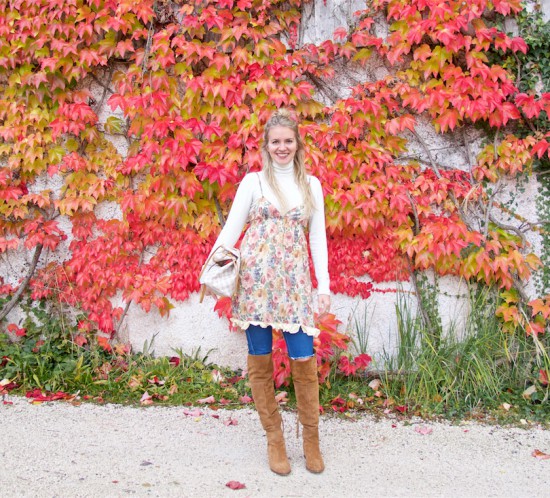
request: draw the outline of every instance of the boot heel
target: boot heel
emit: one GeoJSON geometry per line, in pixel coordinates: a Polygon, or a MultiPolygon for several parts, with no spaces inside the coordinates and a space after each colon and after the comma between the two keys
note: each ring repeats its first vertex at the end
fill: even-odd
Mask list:
{"type": "Polygon", "coordinates": [[[248,355],[248,369],[249,381],[254,401],[262,426],[266,432],[268,444],[267,450],[270,469],[275,473],[279,475],[287,475],[292,471],[288,460],[282,428],[282,418],[279,412],[279,408],[275,398],[275,392],[273,380],[273,371],[272,354],[267,355],[248,355]]]}
{"type": "Polygon", "coordinates": [[[316,358],[315,356],[305,361],[290,360],[291,369],[295,390],[298,408],[298,416],[299,420],[302,425],[303,449],[306,462],[306,469],[311,472],[316,474],[324,472],[325,467],[319,445],[319,389],[316,358]]]}

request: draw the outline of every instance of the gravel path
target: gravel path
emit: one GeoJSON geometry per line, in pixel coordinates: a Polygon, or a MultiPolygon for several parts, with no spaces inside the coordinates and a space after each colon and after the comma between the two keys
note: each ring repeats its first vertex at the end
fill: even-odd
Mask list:
{"type": "Polygon", "coordinates": [[[471,496],[550,497],[550,461],[532,457],[534,449],[550,454],[550,430],[505,428],[467,423],[457,426],[419,421],[406,424],[388,418],[378,421],[369,416],[361,416],[356,421],[328,416],[322,416],[321,427],[322,446],[327,469],[322,475],[313,475],[305,470],[300,444],[295,435],[295,412],[285,412],[287,447],[293,470],[289,476],[281,477],[270,472],[266,462],[265,439],[255,412],[251,410],[229,411],[204,409],[199,417],[193,413],[196,409],[154,407],[140,408],[86,404],[75,406],[60,402],[31,405],[25,398],[12,398],[13,405],[0,405],[0,496],[79,497],[143,496],[176,497],[296,497],[471,496]],[[245,489],[233,490],[225,486],[228,481],[238,481],[246,485],[245,489]]]}

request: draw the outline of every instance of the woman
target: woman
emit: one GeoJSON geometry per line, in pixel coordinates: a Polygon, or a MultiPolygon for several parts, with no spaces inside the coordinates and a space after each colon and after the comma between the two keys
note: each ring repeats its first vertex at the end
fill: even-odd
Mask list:
{"type": "Polygon", "coordinates": [[[303,447],[307,470],[318,474],[325,469],[319,446],[318,424],[319,418],[319,394],[316,359],[313,347],[313,339],[319,332],[313,321],[313,300],[305,232],[309,231],[309,241],[318,283],[318,307],[321,314],[330,310],[330,298],[323,196],[319,180],[306,174],[304,162],[304,145],[299,133],[298,124],[288,111],[282,109],[274,113],[265,125],[262,148],[263,170],[258,173],[249,173],[243,179],[238,189],[226,223],[214,246],[234,247],[247,221],[249,225],[241,244],[241,265],[239,289],[233,300],[232,322],[245,330],[248,343],[248,372],[253,398],[268,440],[268,457],[271,471],[285,476],[291,471],[286,451],[282,428],[282,421],[275,398],[273,379],[272,346],[272,328],[282,330],[287,346],[298,405],[298,417],[303,426],[303,447]]]}

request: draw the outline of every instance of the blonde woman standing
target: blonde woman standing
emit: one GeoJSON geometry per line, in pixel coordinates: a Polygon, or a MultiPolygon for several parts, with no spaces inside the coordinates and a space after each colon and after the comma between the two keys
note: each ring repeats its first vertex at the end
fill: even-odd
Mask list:
{"type": "Polygon", "coordinates": [[[319,332],[313,321],[314,307],[308,260],[307,234],[318,284],[318,313],[329,312],[330,298],[323,192],[319,180],[306,174],[304,159],[304,145],[300,135],[297,122],[288,111],[282,109],[275,112],[265,125],[262,145],[263,167],[262,172],[246,174],[239,186],[226,223],[215,244],[214,249],[220,245],[234,246],[246,224],[249,224],[241,244],[241,266],[239,291],[233,298],[232,322],[245,331],[248,343],[248,374],[254,402],[268,441],[268,457],[271,471],[284,476],[291,470],[286,451],[282,427],[282,421],[275,398],[272,356],[272,328],[282,330],[287,346],[297,401],[299,422],[303,425],[303,448],[307,470],[318,474],[325,469],[319,446],[319,392],[316,357],[313,347],[313,339],[319,332]]]}

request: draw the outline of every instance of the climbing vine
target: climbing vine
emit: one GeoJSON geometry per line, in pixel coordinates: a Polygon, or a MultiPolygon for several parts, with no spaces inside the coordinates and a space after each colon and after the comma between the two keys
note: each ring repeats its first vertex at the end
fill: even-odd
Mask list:
{"type": "Polygon", "coordinates": [[[349,30],[340,27],[328,41],[300,46],[301,0],[258,0],[116,1],[110,0],[5,0],[0,15],[0,251],[3,255],[28,254],[32,262],[21,281],[4,281],[0,291],[9,298],[0,315],[3,319],[27,290],[34,300],[51,299],[84,312],[77,341],[82,345],[98,330],[110,337],[116,333],[131,303],[167,314],[175,300],[184,300],[198,290],[197,275],[244,173],[262,168],[259,150],[261,127],[273,109],[286,105],[301,117],[308,153],[308,169],[321,180],[325,192],[332,292],[367,298],[373,286],[357,279],[366,273],[374,282],[413,278],[417,272],[429,269],[500,289],[507,297],[499,313],[510,328],[522,327],[530,334],[544,334],[550,314],[549,296],[530,302],[522,287],[541,262],[529,247],[525,232],[531,225],[502,223],[500,215],[504,208],[492,194],[495,185],[531,172],[535,161],[547,160],[550,134],[541,126],[529,126],[533,119],[548,120],[550,94],[519,85],[512,70],[488,59],[491,50],[521,61],[528,49],[526,41],[499,30],[498,18],[522,13],[518,0],[374,0],[357,13],[349,30]],[[353,85],[346,94],[322,100],[323,91],[342,65],[359,68],[377,61],[385,67],[389,76],[353,85]],[[461,139],[469,164],[463,168],[440,164],[418,130],[427,124],[440,134],[461,139]],[[481,126],[494,137],[476,156],[465,131],[481,126]],[[383,20],[390,29],[386,39],[376,35],[375,24],[383,20]],[[407,158],[409,144],[416,143],[421,152],[413,159],[407,158]]]}

